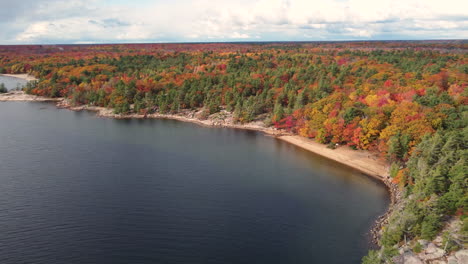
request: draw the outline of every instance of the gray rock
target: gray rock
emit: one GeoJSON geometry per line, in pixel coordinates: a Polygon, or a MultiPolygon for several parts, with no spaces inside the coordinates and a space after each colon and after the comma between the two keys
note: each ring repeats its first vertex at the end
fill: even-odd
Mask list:
{"type": "Polygon", "coordinates": [[[448,264],[459,264],[455,256],[450,256],[447,258],[448,264]]]}
{"type": "Polygon", "coordinates": [[[433,243],[429,243],[429,244],[425,250],[418,255],[420,259],[425,260],[432,260],[440,258],[443,256],[444,256],[444,250],[439,248],[434,244],[433,243]]]}
{"type": "Polygon", "coordinates": [[[462,250],[461,250],[455,253],[455,256],[459,264],[468,264],[468,250],[466,249],[462,250]]]}
{"type": "Polygon", "coordinates": [[[437,245],[438,247],[442,247],[443,246],[442,243],[443,245],[443,240],[442,235],[441,237],[440,235],[436,237],[433,241],[433,243],[437,245]]]}
{"type": "Polygon", "coordinates": [[[435,261],[431,261],[428,263],[433,264],[447,264],[447,261],[443,260],[433,260],[435,261]]]}
{"type": "Polygon", "coordinates": [[[402,263],[407,264],[424,264],[423,261],[414,255],[413,254],[409,255],[411,254],[405,254],[404,258],[404,262],[402,263]]]}
{"type": "Polygon", "coordinates": [[[423,248],[426,248],[428,246],[429,242],[429,241],[421,239],[416,241],[418,242],[418,243],[422,245],[423,248]]]}
{"type": "Polygon", "coordinates": [[[399,256],[395,256],[392,258],[392,262],[390,263],[397,264],[403,264],[403,255],[397,255],[399,256]]]}

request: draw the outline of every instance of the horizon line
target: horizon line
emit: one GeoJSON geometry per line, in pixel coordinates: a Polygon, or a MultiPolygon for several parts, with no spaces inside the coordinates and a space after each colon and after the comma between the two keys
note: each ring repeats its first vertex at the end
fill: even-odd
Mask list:
{"type": "Polygon", "coordinates": [[[155,44],[249,44],[276,43],[335,43],[358,42],[413,42],[436,41],[457,41],[468,42],[468,39],[374,39],[370,40],[267,40],[263,41],[257,40],[235,41],[195,41],[153,42],[101,42],[79,43],[55,43],[47,44],[43,43],[23,44],[0,44],[0,46],[53,46],[62,45],[66,46],[79,45],[132,45],[155,44]]]}

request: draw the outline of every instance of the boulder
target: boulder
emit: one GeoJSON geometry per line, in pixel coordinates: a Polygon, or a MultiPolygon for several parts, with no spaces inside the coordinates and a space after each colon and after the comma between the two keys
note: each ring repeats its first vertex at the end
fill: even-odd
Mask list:
{"type": "Polygon", "coordinates": [[[439,247],[443,247],[443,240],[442,235],[441,237],[440,235],[436,237],[433,241],[433,243],[439,247]]]}
{"type": "Polygon", "coordinates": [[[403,261],[401,262],[404,264],[424,264],[422,260],[420,259],[410,251],[408,252],[407,252],[401,256],[403,261]]]}
{"type": "Polygon", "coordinates": [[[426,249],[418,255],[420,259],[425,260],[432,260],[437,259],[443,257],[445,252],[443,249],[439,248],[434,244],[433,243],[429,243],[426,249]]]}
{"type": "Polygon", "coordinates": [[[447,263],[450,264],[459,264],[455,256],[449,256],[447,259],[447,263]]]}
{"type": "Polygon", "coordinates": [[[404,262],[404,264],[424,264],[422,260],[421,260],[417,257],[414,255],[410,255],[412,256],[405,257],[404,262]]]}

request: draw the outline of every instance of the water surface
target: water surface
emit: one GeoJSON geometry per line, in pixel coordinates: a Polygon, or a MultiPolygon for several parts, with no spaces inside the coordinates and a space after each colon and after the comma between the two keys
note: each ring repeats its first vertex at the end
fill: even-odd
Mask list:
{"type": "Polygon", "coordinates": [[[20,78],[13,77],[0,75],[0,84],[3,83],[8,90],[16,89],[17,88],[19,89],[26,85],[28,81],[20,78]]]}
{"type": "Polygon", "coordinates": [[[207,128],[171,120],[119,120],[98,118],[91,113],[57,109],[52,104],[5,102],[0,105],[0,263],[237,263],[358,263],[369,247],[366,234],[375,218],[386,210],[389,201],[387,192],[383,185],[355,171],[314,155],[299,148],[259,133],[239,130],[207,128]]]}

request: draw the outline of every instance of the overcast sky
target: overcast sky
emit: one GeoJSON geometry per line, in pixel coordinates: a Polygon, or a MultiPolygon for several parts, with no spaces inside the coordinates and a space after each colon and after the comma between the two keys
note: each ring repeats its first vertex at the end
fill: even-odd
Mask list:
{"type": "Polygon", "coordinates": [[[156,42],[197,42],[232,41],[357,40],[428,39],[468,39],[468,1],[464,0],[267,0],[240,0],[236,1],[220,0],[0,0],[0,44],[39,44],[156,42]]]}

